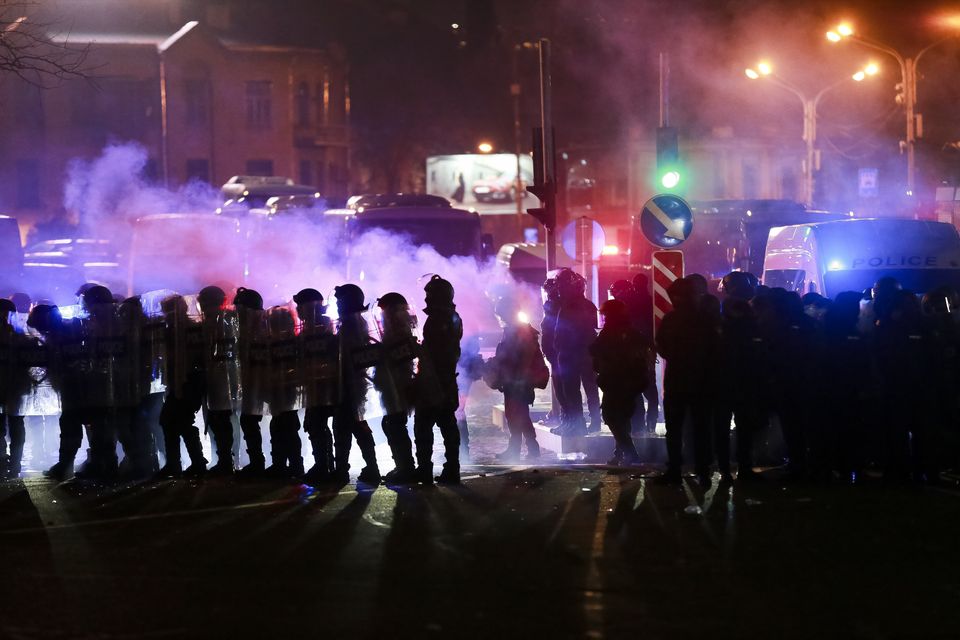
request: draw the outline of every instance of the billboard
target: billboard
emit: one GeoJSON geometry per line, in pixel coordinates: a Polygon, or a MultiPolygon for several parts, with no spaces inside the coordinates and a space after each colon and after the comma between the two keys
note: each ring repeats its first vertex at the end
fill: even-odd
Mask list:
{"type": "MultiPolygon", "coordinates": [[[[426,190],[428,194],[441,196],[452,200],[454,204],[472,208],[481,214],[513,214],[517,212],[516,196],[517,188],[517,156],[513,154],[458,154],[428,157],[426,164],[426,190]]],[[[526,192],[526,184],[533,184],[533,164],[531,155],[521,153],[519,157],[522,209],[538,206],[538,199],[526,192]]]]}

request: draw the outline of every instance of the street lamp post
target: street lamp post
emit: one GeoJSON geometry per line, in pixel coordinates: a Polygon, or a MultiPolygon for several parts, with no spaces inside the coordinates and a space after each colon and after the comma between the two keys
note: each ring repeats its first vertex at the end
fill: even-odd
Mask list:
{"type": "Polygon", "coordinates": [[[923,48],[912,58],[903,56],[891,46],[868,39],[855,33],[851,25],[842,22],[835,30],[827,32],[826,36],[829,41],[835,43],[848,40],[891,56],[896,60],[900,69],[902,92],[902,104],[904,105],[906,122],[905,137],[902,147],[907,156],[907,196],[913,196],[915,191],[915,140],[922,136],[922,116],[916,112],[917,96],[917,68],[920,58],[931,49],[956,36],[951,35],[936,41],[923,48]]]}
{"type": "MultiPolygon", "coordinates": [[[[801,102],[803,109],[803,133],[802,137],[806,147],[806,158],[803,164],[804,191],[803,200],[808,207],[813,205],[815,189],[815,171],[819,169],[820,162],[816,148],[817,130],[817,111],[820,100],[830,91],[848,79],[843,78],[826,86],[811,98],[796,86],[774,73],[770,63],[760,62],[753,68],[745,69],[745,75],[752,80],[766,78],[774,84],[794,94],[801,102]]],[[[871,63],[851,76],[854,81],[859,82],[878,73],[880,68],[875,64],[871,63]]]]}

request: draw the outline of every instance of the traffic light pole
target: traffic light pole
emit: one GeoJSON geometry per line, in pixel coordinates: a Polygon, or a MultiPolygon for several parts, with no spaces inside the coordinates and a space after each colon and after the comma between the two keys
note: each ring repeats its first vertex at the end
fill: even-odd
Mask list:
{"type": "Polygon", "coordinates": [[[547,191],[547,201],[543,203],[547,210],[547,217],[552,224],[545,224],[546,262],[546,269],[548,273],[556,267],[556,241],[555,236],[556,214],[556,171],[554,151],[554,142],[552,118],[552,86],[550,68],[550,41],[546,38],[540,38],[539,45],[540,86],[541,153],[543,172],[542,183],[547,191]]]}

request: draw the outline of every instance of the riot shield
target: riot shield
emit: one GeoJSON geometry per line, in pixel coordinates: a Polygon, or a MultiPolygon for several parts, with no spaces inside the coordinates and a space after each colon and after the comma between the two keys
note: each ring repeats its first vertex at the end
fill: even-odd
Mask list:
{"type": "Polygon", "coordinates": [[[162,307],[165,328],[163,372],[162,374],[167,394],[180,399],[186,398],[188,392],[187,385],[194,382],[192,374],[197,367],[197,362],[200,352],[201,334],[199,325],[188,315],[186,302],[181,296],[173,295],[163,300],[162,307]]]}
{"type": "Polygon", "coordinates": [[[149,369],[149,393],[162,393],[165,389],[164,364],[166,357],[166,328],[162,306],[162,301],[176,293],[169,290],[158,290],[142,294],[140,298],[142,311],[144,316],[141,331],[141,350],[142,364],[145,373],[149,369]]]}
{"type": "Polygon", "coordinates": [[[202,333],[202,362],[205,384],[205,405],[209,411],[233,411],[239,408],[240,376],[237,354],[238,330],[238,320],[235,312],[231,309],[221,309],[215,312],[203,314],[201,323],[202,333]]]}
{"type": "Polygon", "coordinates": [[[53,342],[54,370],[53,386],[59,393],[61,404],[64,411],[74,410],[87,406],[87,393],[92,367],[90,344],[85,338],[81,318],[65,319],[50,336],[53,342]]]}
{"type": "Polygon", "coordinates": [[[118,407],[133,407],[138,405],[143,397],[150,392],[151,374],[151,365],[149,358],[148,345],[142,340],[146,323],[146,318],[139,301],[131,300],[118,305],[117,328],[124,347],[117,353],[117,377],[115,387],[115,398],[118,407]]]}
{"type": "Polygon", "coordinates": [[[59,397],[52,385],[53,365],[51,344],[47,343],[37,332],[28,328],[27,332],[16,340],[13,356],[13,370],[23,376],[20,380],[20,386],[26,390],[20,401],[19,414],[12,410],[11,415],[38,416],[53,416],[61,411],[59,397]]]}
{"type": "Polygon", "coordinates": [[[300,331],[298,337],[298,368],[300,375],[303,398],[302,405],[308,408],[337,406],[340,399],[340,354],[330,318],[324,314],[322,305],[317,301],[297,306],[300,313],[300,331]]]}
{"type": "Polygon", "coordinates": [[[263,415],[269,379],[269,352],[268,331],[266,323],[266,313],[262,310],[254,309],[238,306],[237,310],[238,324],[238,357],[240,376],[241,414],[259,416],[263,415]]]}
{"type": "Polygon", "coordinates": [[[299,384],[296,331],[296,325],[293,314],[287,307],[272,307],[268,313],[268,319],[270,346],[270,388],[268,402],[271,415],[275,416],[284,412],[298,410],[300,406],[301,393],[299,384]]]}
{"type": "Polygon", "coordinates": [[[416,318],[409,313],[409,308],[405,306],[397,306],[379,310],[376,323],[381,342],[378,359],[375,365],[373,383],[380,397],[380,403],[386,415],[408,413],[411,408],[413,387],[414,363],[416,356],[417,341],[414,332],[416,325],[416,318]]]}
{"type": "Polygon", "coordinates": [[[87,315],[82,321],[84,340],[88,343],[91,365],[87,388],[86,406],[99,408],[120,406],[118,394],[122,378],[131,374],[123,371],[123,364],[127,357],[127,345],[119,319],[117,305],[113,303],[94,303],[86,306],[87,315]]]}
{"type": "Polygon", "coordinates": [[[376,364],[380,357],[380,346],[372,340],[367,320],[362,313],[352,313],[338,319],[338,345],[342,367],[341,383],[342,387],[341,402],[346,404],[349,412],[359,420],[366,418],[366,403],[369,386],[368,369],[376,364]]]}

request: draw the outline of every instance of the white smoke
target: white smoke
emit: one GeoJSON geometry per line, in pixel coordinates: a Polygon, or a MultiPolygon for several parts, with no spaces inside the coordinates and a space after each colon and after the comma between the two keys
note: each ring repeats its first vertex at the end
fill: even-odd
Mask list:
{"type": "MultiPolygon", "coordinates": [[[[142,175],[148,157],[144,149],[136,144],[108,145],[97,159],[72,162],[64,192],[67,209],[76,211],[90,236],[111,239],[121,253],[138,261],[137,270],[151,272],[151,288],[170,287],[188,295],[208,284],[218,284],[228,291],[242,285],[260,291],[267,305],[288,303],[299,289],[313,287],[329,297],[335,286],[350,281],[362,287],[370,304],[389,291],[402,293],[417,312],[423,305],[423,286],[432,273],[450,280],[456,291],[456,301],[467,335],[497,331],[492,300],[507,294],[521,300],[531,317],[538,317],[538,293],[520,285],[490,262],[484,264],[471,257],[445,257],[429,246],[414,246],[406,237],[380,230],[369,231],[346,247],[342,220],[320,221],[306,215],[286,214],[269,219],[249,215],[240,221],[241,234],[232,232],[233,219],[221,219],[215,229],[153,226],[148,238],[139,238],[139,250],[130,246],[136,219],[149,214],[195,212],[211,214],[222,200],[217,189],[195,183],[171,190],[146,180],[142,175]],[[152,248],[150,256],[144,255],[143,246],[147,241],[152,248]]],[[[128,293],[144,293],[134,280],[128,293]]]]}

